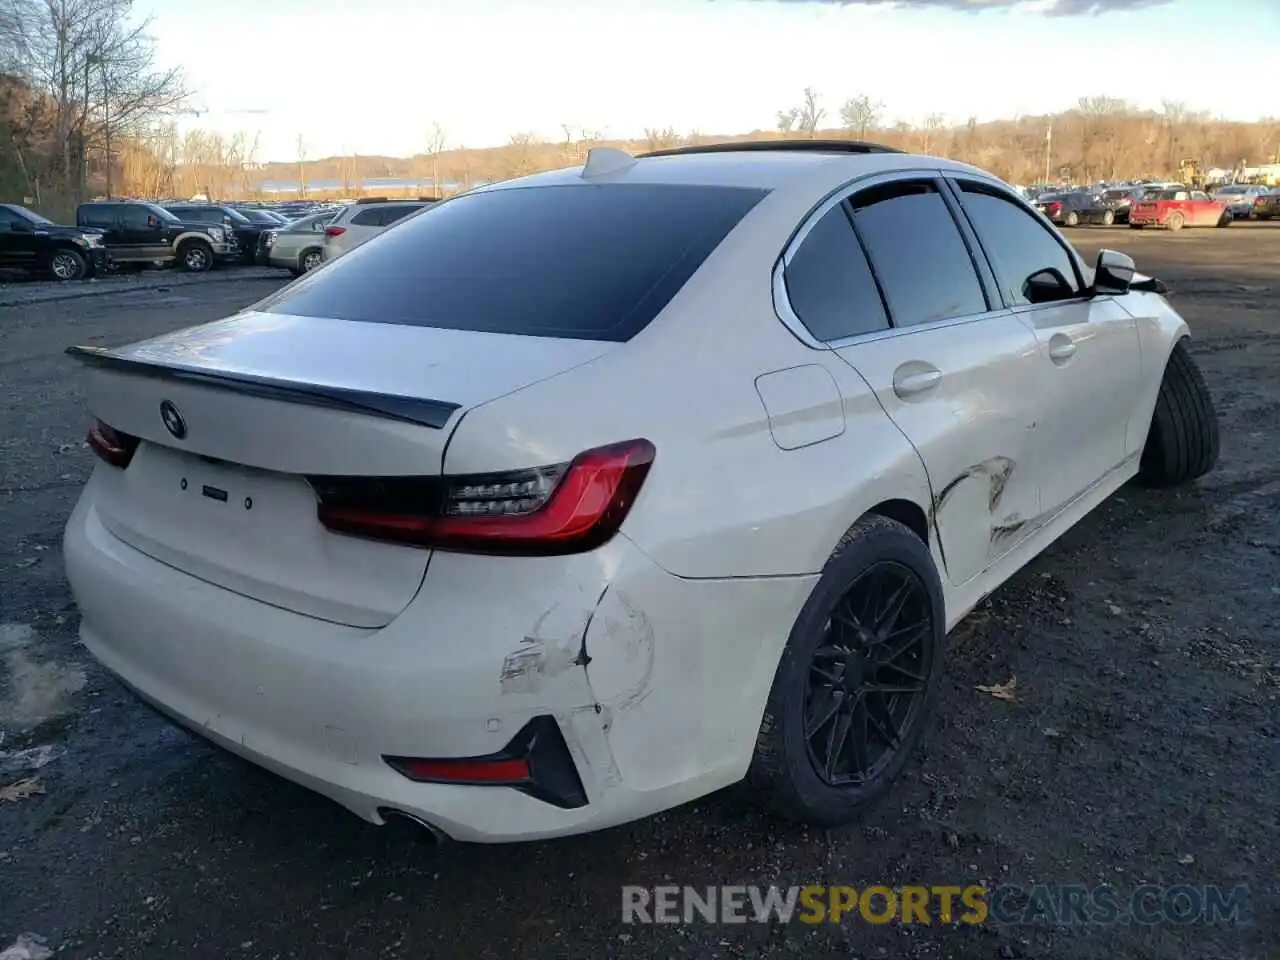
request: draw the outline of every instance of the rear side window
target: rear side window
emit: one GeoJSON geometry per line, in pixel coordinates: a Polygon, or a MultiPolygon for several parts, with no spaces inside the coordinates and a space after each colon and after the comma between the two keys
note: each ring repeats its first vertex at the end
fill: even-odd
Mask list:
{"type": "Polygon", "coordinates": [[[1034,274],[1049,268],[1056,269],[1077,293],[1081,288],[1075,263],[1064,246],[1050,230],[1022,206],[977,183],[959,181],[962,204],[995,273],[1007,306],[1024,305],[1030,302],[1024,292],[1025,282],[1034,274]]]}
{"type": "Polygon", "coordinates": [[[813,337],[820,341],[827,342],[889,328],[888,320],[872,273],[855,235],[845,205],[839,204],[826,213],[806,235],[786,268],[785,275],[787,295],[793,311],[813,337]]]}
{"type": "Polygon", "coordinates": [[[402,205],[382,208],[382,216],[381,223],[385,226],[391,225],[406,216],[417,211],[420,207],[416,205],[402,205]]]}
{"type": "Polygon", "coordinates": [[[369,208],[360,211],[355,214],[350,221],[353,225],[368,226],[382,226],[382,211],[378,208],[369,208]]]}
{"type": "Polygon", "coordinates": [[[883,290],[894,325],[901,327],[985,312],[988,308],[972,258],[946,203],[932,181],[894,182],[853,195],[854,223],[883,290]]]}
{"type": "Polygon", "coordinates": [[[82,225],[109,229],[114,227],[116,223],[116,210],[114,206],[102,205],[87,205],[80,208],[79,218],[82,225]]]}
{"type": "Polygon", "coordinates": [[[629,340],[657,315],[740,220],[767,194],[763,190],[670,184],[585,184],[511,188],[460,195],[374,238],[257,306],[264,312],[511,334],[616,341],[629,340]]]}

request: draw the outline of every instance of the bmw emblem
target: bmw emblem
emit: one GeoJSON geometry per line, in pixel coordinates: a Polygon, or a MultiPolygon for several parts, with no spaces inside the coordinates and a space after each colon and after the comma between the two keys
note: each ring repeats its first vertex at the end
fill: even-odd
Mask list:
{"type": "Polygon", "coordinates": [[[185,420],[171,401],[165,399],[160,406],[160,413],[164,424],[169,433],[176,439],[183,439],[187,433],[187,426],[185,420]]]}

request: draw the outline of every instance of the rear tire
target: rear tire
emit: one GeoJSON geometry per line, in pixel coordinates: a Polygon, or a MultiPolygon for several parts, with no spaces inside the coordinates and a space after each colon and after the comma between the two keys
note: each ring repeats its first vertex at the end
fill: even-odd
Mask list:
{"type": "Polygon", "coordinates": [[[184,271],[193,273],[206,272],[212,269],[214,264],[214,257],[212,247],[208,244],[198,240],[187,240],[177,249],[177,259],[179,264],[184,271]]]}
{"type": "Polygon", "coordinates": [[[54,250],[49,262],[49,273],[54,280],[65,282],[79,280],[85,277],[88,268],[86,259],[76,250],[69,248],[59,248],[54,250]]]}
{"type": "Polygon", "coordinates": [[[1219,425],[1213,401],[1202,374],[1182,339],[1174,346],[1164,372],[1147,439],[1142,453],[1139,475],[1144,484],[1154,487],[1170,487],[1187,483],[1210,472],[1218,460],[1220,448],[1219,425]]]}
{"type": "Polygon", "coordinates": [[[1234,222],[1234,217],[1229,211],[1224,211],[1216,225],[1217,227],[1222,228],[1228,227],[1234,222]]]}
{"type": "Polygon", "coordinates": [[[1179,213],[1172,213],[1166,221],[1167,228],[1171,231],[1175,232],[1181,230],[1185,223],[1183,216],[1179,213]]]}
{"type": "Polygon", "coordinates": [[[1074,211],[1067,213],[1064,219],[1064,225],[1068,227],[1075,227],[1079,225],[1080,220],[1079,215],[1074,211]]]}
{"type": "Polygon", "coordinates": [[[299,255],[298,264],[298,274],[305,273],[315,269],[323,264],[322,253],[318,248],[306,249],[299,255]]]}
{"type": "Polygon", "coordinates": [[[863,518],[842,538],[796,621],[777,667],[746,780],[756,802],[783,818],[821,826],[837,826],[855,818],[889,789],[922,739],[936,704],[943,673],[945,617],[941,584],[927,545],[903,524],[875,515],[863,518]],[[852,755],[832,748],[841,732],[852,755]],[[854,768],[865,772],[861,779],[847,779],[854,768]]]}

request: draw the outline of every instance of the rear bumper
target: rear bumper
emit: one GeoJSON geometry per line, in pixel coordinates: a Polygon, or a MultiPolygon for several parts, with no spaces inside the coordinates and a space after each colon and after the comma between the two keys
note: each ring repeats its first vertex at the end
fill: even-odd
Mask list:
{"type": "Polygon", "coordinates": [[[745,775],[781,647],[815,577],[685,581],[663,572],[621,535],[594,553],[565,558],[494,559],[436,552],[421,590],[401,616],[380,631],[348,627],[292,613],[206,583],[147,557],[108,533],[96,513],[92,479],[65,529],[66,572],[82,614],[81,639],[95,657],[143,698],[203,736],[247,759],[331,798],[377,824],[388,807],[418,817],[454,839],[487,842],[534,839],[595,830],[658,812],[730,784],[745,775]],[[485,756],[500,751],[531,718],[552,715],[568,746],[589,802],[568,810],[511,789],[412,782],[388,766],[383,756],[445,758],[485,756]]]}

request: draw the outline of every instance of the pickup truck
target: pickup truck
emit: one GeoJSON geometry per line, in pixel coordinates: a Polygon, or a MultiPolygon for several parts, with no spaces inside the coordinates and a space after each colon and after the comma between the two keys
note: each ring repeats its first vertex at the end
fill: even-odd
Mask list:
{"type": "Polygon", "coordinates": [[[224,226],[184,221],[156,204],[140,201],[95,201],[79,204],[75,218],[79,227],[101,230],[103,244],[114,264],[174,263],[191,273],[211,270],[217,263],[236,258],[238,251],[224,226]]]}
{"type": "Polygon", "coordinates": [[[1150,226],[1176,231],[1186,227],[1224,227],[1230,225],[1233,219],[1225,202],[1210,198],[1208,194],[1197,190],[1170,190],[1150,191],[1131,204],[1129,222],[1131,228],[1140,229],[1150,226]]]}
{"type": "Polygon", "coordinates": [[[15,204],[0,204],[0,268],[21,271],[62,281],[78,280],[105,270],[109,262],[100,232],[93,229],[59,225],[22,206],[15,204]]]}

